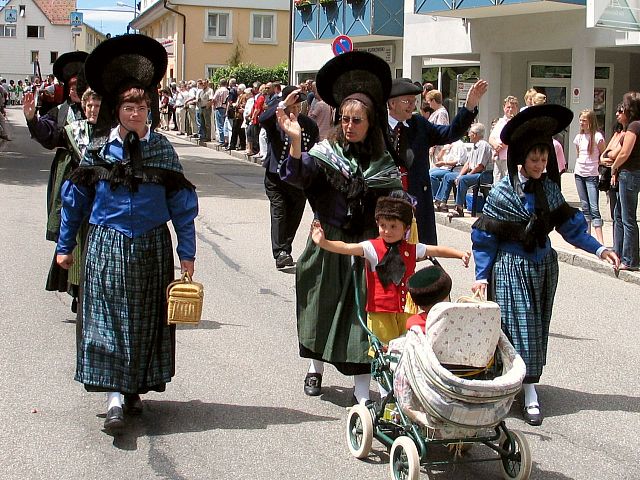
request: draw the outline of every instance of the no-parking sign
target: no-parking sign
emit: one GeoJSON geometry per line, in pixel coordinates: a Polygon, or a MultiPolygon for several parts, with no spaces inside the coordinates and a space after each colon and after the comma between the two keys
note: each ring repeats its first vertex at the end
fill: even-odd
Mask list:
{"type": "Polygon", "coordinates": [[[338,35],[333,41],[331,45],[334,55],[337,56],[344,53],[351,52],[353,49],[353,43],[349,36],[343,35],[338,35]]]}

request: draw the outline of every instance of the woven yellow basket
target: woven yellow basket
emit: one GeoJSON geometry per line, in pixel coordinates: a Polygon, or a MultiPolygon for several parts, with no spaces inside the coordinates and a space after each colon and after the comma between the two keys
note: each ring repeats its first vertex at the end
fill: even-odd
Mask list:
{"type": "Polygon", "coordinates": [[[186,272],[184,272],[181,279],[173,281],[167,288],[167,321],[169,325],[174,324],[184,324],[197,325],[201,318],[204,294],[203,284],[197,282],[193,282],[190,275],[186,272]]]}

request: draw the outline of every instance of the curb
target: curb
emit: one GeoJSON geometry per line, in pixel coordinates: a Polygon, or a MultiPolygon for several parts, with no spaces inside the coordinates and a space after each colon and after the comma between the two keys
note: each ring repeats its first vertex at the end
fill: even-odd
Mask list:
{"type": "MultiPolygon", "coordinates": [[[[565,248],[551,245],[557,252],[559,261],[578,267],[590,270],[595,272],[601,274],[640,286],[640,272],[619,271],[617,275],[610,265],[585,252],[579,253],[575,250],[569,250],[565,248]]],[[[163,134],[180,139],[186,140],[194,144],[215,150],[226,154],[237,159],[251,163],[261,165],[261,160],[257,157],[250,157],[236,151],[224,151],[222,147],[216,142],[200,142],[199,140],[189,137],[177,136],[171,132],[162,132],[163,134]]],[[[472,229],[472,224],[476,221],[474,217],[464,216],[464,220],[459,218],[449,218],[446,213],[439,212],[435,212],[435,217],[436,223],[447,227],[456,229],[470,234],[472,229]]]]}

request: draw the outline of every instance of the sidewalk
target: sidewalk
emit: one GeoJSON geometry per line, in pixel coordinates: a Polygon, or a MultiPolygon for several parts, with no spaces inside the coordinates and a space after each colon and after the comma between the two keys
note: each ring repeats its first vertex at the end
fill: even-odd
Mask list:
{"type": "MultiPolygon", "coordinates": [[[[552,246],[558,253],[558,260],[576,266],[589,269],[611,277],[616,277],[614,270],[609,264],[588,253],[574,247],[565,241],[557,232],[553,231],[550,235],[552,246]]],[[[470,233],[472,224],[475,222],[476,218],[470,216],[470,212],[465,212],[465,217],[449,219],[446,213],[436,212],[436,223],[470,233]]],[[[190,141],[215,150],[224,152],[238,159],[255,163],[262,163],[258,157],[250,157],[237,151],[226,152],[215,142],[198,142],[198,140],[182,136],[177,136],[171,131],[161,132],[169,137],[190,141]]],[[[600,200],[600,211],[604,220],[603,233],[606,245],[611,246],[613,237],[611,217],[606,195],[601,191],[600,200]]],[[[562,176],[562,191],[568,203],[573,206],[579,208],[580,204],[573,175],[565,172],[562,176]]],[[[640,285],[640,272],[621,271],[617,277],[621,280],[640,285]]],[[[640,203],[639,208],[638,218],[640,218],[640,203]]]]}

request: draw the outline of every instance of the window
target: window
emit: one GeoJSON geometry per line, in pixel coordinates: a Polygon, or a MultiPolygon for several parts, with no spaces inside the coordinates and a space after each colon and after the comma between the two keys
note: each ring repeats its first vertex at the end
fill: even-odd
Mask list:
{"type": "Polygon", "coordinates": [[[58,56],[58,52],[56,51],[51,51],[50,54],[50,63],[53,64],[57,60],[58,56]]]}
{"type": "Polygon", "coordinates": [[[44,38],[44,26],[27,26],[27,37],[30,38],[44,38]]]}
{"type": "Polygon", "coordinates": [[[39,60],[39,51],[31,51],[31,62],[32,64],[39,60]]]}
{"type": "Polygon", "coordinates": [[[259,43],[276,43],[275,30],[276,17],[274,14],[252,13],[251,28],[251,37],[249,41],[259,43]]]}
{"type": "Polygon", "coordinates": [[[207,64],[206,66],[205,64],[205,69],[204,78],[212,79],[214,72],[220,68],[222,68],[226,66],[224,65],[219,65],[207,64]]]}
{"type": "Polygon", "coordinates": [[[205,28],[206,36],[205,40],[214,40],[231,41],[231,16],[230,12],[208,10],[206,14],[206,24],[205,28]]]}
{"type": "Polygon", "coordinates": [[[0,37],[16,37],[16,25],[14,24],[8,24],[4,25],[0,25],[0,37]]]}

